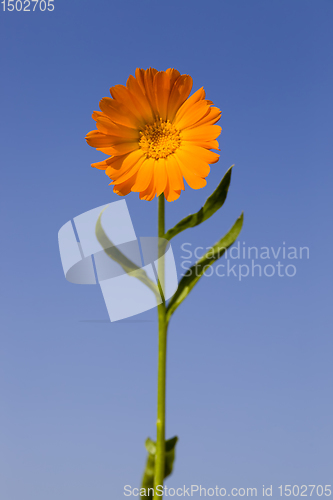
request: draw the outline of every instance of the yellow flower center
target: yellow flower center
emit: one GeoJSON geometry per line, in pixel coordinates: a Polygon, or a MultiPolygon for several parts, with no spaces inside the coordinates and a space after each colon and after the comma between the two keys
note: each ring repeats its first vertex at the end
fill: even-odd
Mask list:
{"type": "Polygon", "coordinates": [[[161,117],[160,119],[151,124],[146,125],[140,133],[141,137],[139,141],[139,145],[147,158],[155,158],[153,159],[165,158],[171,154],[174,153],[181,143],[181,138],[180,133],[173,124],[168,121],[163,121],[161,117]]]}

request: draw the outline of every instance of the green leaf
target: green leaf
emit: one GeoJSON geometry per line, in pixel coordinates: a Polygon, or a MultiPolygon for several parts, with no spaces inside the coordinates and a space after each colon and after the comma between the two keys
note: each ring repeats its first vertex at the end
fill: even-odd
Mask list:
{"type": "Polygon", "coordinates": [[[107,255],[121,266],[124,271],[132,277],[134,277],[138,279],[153,291],[159,304],[160,296],[158,286],[151,280],[149,278],[144,269],[140,268],[123,254],[109,239],[105,233],[102,226],[101,222],[101,218],[103,213],[107,207],[105,207],[101,212],[96,223],[95,232],[97,239],[101,245],[104,251],[107,255]]]}
{"type": "MultiPolygon", "coordinates": [[[[148,493],[149,488],[153,488],[154,486],[155,459],[156,448],[155,443],[148,438],[146,442],[146,447],[148,454],[146,465],[143,476],[142,481],[141,488],[144,488],[145,492],[148,493]],[[148,440],[154,447],[148,447],[148,440]]],[[[149,495],[144,495],[142,496],[151,500],[153,499],[153,493],[149,491],[149,495]]]]}
{"type": "Polygon", "coordinates": [[[175,459],[175,449],[178,438],[177,436],[174,437],[166,441],[165,446],[166,451],[165,458],[165,474],[164,476],[165,478],[172,474],[174,461],[175,459]]]}
{"type": "Polygon", "coordinates": [[[172,229],[168,230],[165,236],[166,239],[169,240],[183,231],[188,228],[197,226],[212,216],[224,203],[226,199],[230,183],[233,164],[228,170],[224,176],[220,183],[216,189],[209,197],[206,201],[202,208],[196,213],[188,216],[183,219],[178,223],[172,229]]]}
{"type": "Polygon", "coordinates": [[[209,267],[224,254],[227,249],[235,242],[242,228],[243,222],[243,212],[233,226],[224,237],[223,237],[211,248],[207,251],[205,255],[196,262],[186,273],[182,278],[179,283],[177,290],[171,299],[167,307],[167,321],[169,321],[171,316],[177,308],[190,292],[202,276],[208,267],[209,267]]]}
{"type": "MultiPolygon", "coordinates": [[[[149,438],[146,441],[145,446],[148,453],[147,461],[146,466],[143,477],[141,487],[144,488],[147,494],[149,488],[153,489],[154,485],[155,462],[156,448],[156,443],[149,438]]],[[[168,477],[173,472],[173,466],[175,458],[175,449],[178,438],[177,436],[165,441],[165,471],[164,478],[168,477]]],[[[154,498],[151,490],[148,495],[144,495],[141,497],[151,500],[154,498]]]]}

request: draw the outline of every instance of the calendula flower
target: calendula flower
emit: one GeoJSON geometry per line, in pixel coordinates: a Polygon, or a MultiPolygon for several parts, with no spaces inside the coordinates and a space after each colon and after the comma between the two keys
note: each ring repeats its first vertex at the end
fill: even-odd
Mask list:
{"type": "Polygon", "coordinates": [[[176,200],[184,189],[184,179],[191,188],[200,189],[206,185],[206,178],[210,170],[209,165],[218,161],[219,155],[210,149],[218,150],[219,145],[216,139],[221,131],[221,127],[214,125],[221,116],[220,110],[212,106],[212,102],[205,99],[205,92],[202,87],[189,97],[192,87],[192,78],[188,75],[181,75],[175,68],[161,71],[151,68],[145,70],[137,68],[134,76],[130,75],[125,86],[117,85],[110,89],[111,97],[103,97],[100,102],[100,111],[94,112],[92,116],[98,128],[88,133],[86,137],[88,144],[110,156],[106,160],[92,164],[93,167],[104,170],[110,179],[115,193],[122,196],[131,192],[139,192],[141,199],[150,200],[163,193],[168,202],[176,200]]]}

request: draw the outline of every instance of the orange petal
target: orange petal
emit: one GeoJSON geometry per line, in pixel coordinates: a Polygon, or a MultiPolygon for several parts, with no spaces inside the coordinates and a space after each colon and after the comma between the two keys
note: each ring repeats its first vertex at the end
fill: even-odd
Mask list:
{"type": "Polygon", "coordinates": [[[136,108],[140,112],[139,116],[136,111],[136,117],[142,117],[144,121],[151,120],[154,118],[152,113],[151,108],[147,99],[142,92],[133,93],[130,89],[122,85],[117,85],[109,89],[112,97],[126,106],[130,109],[133,114],[136,108]],[[142,100],[142,95],[144,96],[142,100]]]}
{"type": "Polygon", "coordinates": [[[92,118],[96,121],[96,125],[98,129],[98,131],[104,134],[108,135],[112,135],[112,132],[115,126],[114,122],[113,122],[103,113],[98,111],[94,111],[92,115],[92,118]]]}
{"type": "Polygon", "coordinates": [[[136,80],[142,91],[145,96],[146,94],[146,92],[144,80],[145,70],[144,70],[141,68],[136,68],[135,72],[135,76],[136,80]]]}
{"type": "Polygon", "coordinates": [[[144,191],[140,192],[140,196],[139,194],[140,199],[148,201],[151,201],[155,196],[156,192],[154,175],[153,175],[148,186],[144,191]]]}
{"type": "Polygon", "coordinates": [[[215,123],[219,120],[221,116],[221,112],[219,108],[215,107],[211,107],[206,115],[197,122],[194,126],[211,125],[215,123]]]}
{"type": "Polygon", "coordinates": [[[124,196],[130,193],[134,182],[135,182],[135,176],[120,184],[115,186],[114,185],[113,191],[117,194],[121,196],[124,196]]]}
{"type": "Polygon", "coordinates": [[[157,107],[156,96],[157,98],[154,88],[154,77],[157,73],[157,70],[153,68],[148,68],[144,73],[144,80],[145,92],[151,106],[154,115],[158,114],[157,113],[157,107]]]}
{"type": "Polygon", "coordinates": [[[194,157],[210,164],[216,163],[219,159],[219,155],[218,154],[193,144],[193,143],[183,141],[182,145],[181,146],[181,150],[183,150],[194,156],[194,157]]]}
{"type": "Polygon", "coordinates": [[[165,72],[169,77],[170,79],[170,88],[171,90],[175,82],[179,77],[180,76],[180,72],[177,70],[172,68],[168,68],[165,72]]]}
{"type": "Polygon", "coordinates": [[[122,170],[121,169],[123,164],[123,162],[126,156],[121,157],[114,157],[110,159],[108,168],[107,168],[105,172],[108,177],[112,179],[113,179],[118,175],[122,175],[118,173],[122,170]]]}
{"type": "Polygon", "coordinates": [[[119,158],[121,162],[121,168],[119,168],[117,173],[113,175],[112,179],[115,181],[116,180],[120,179],[125,174],[134,168],[138,162],[142,159],[144,159],[144,157],[141,150],[137,150],[130,153],[119,158]]]}
{"type": "Polygon", "coordinates": [[[193,142],[198,140],[201,141],[208,141],[216,139],[220,134],[222,130],[220,126],[214,125],[204,125],[204,126],[189,128],[182,131],[182,136],[183,140],[187,141],[191,141],[193,142]]]}
{"type": "Polygon", "coordinates": [[[102,161],[91,164],[92,167],[103,170],[106,170],[110,164],[111,163],[107,160],[111,160],[109,159],[102,161]]]}
{"type": "Polygon", "coordinates": [[[181,162],[185,167],[185,168],[194,173],[198,176],[203,178],[207,176],[210,172],[210,168],[209,164],[191,153],[179,147],[175,156],[177,160],[181,162]]]}
{"type": "Polygon", "coordinates": [[[196,175],[183,163],[177,155],[176,161],[177,161],[180,167],[182,173],[187,183],[191,188],[195,189],[199,189],[205,186],[206,184],[206,180],[196,175]]]}
{"type": "Polygon", "coordinates": [[[107,154],[111,154],[117,156],[123,155],[131,152],[140,148],[139,147],[138,141],[134,141],[136,142],[128,142],[117,144],[115,144],[112,148],[108,148],[111,152],[107,154]]]}
{"type": "Polygon", "coordinates": [[[219,144],[217,140],[207,141],[196,140],[194,141],[184,141],[184,142],[198,146],[208,149],[212,149],[219,150],[219,144]]]}
{"type": "Polygon", "coordinates": [[[142,164],[139,171],[137,176],[136,181],[133,187],[133,191],[138,192],[139,192],[143,191],[147,189],[154,175],[154,172],[155,160],[151,158],[146,158],[142,164]]]}
{"type": "MultiPolygon", "coordinates": [[[[138,139],[134,140],[130,138],[119,137],[112,135],[103,134],[101,133],[102,134],[101,137],[106,137],[107,135],[109,143],[107,147],[111,148],[116,146],[119,144],[123,144],[131,142],[138,142],[138,139]]],[[[114,153],[110,152],[110,155],[114,153]]],[[[93,131],[96,132],[100,132],[98,131],[93,131]]],[[[103,147],[105,146],[100,146],[103,147]]]]}
{"type": "Polygon", "coordinates": [[[112,121],[128,127],[136,129],[145,124],[142,119],[140,120],[133,114],[129,108],[120,102],[114,99],[107,97],[101,99],[99,106],[103,113],[109,117],[112,121]]]}
{"type": "Polygon", "coordinates": [[[169,75],[165,72],[162,71],[155,74],[154,79],[154,92],[156,96],[156,101],[157,111],[160,117],[165,121],[167,117],[167,112],[168,104],[170,93],[170,79],[169,75]]]}
{"type": "Polygon", "coordinates": [[[194,104],[180,119],[176,117],[174,123],[178,130],[182,130],[188,127],[191,127],[208,114],[210,109],[205,100],[201,100],[194,104]]]}
{"type": "Polygon", "coordinates": [[[154,94],[153,89],[153,80],[154,76],[157,72],[157,70],[153,68],[150,68],[146,70],[140,69],[142,68],[137,68],[135,72],[135,76],[138,84],[148,103],[150,108],[153,120],[157,112],[156,107],[156,103],[154,94]]]}
{"type": "Polygon", "coordinates": [[[146,123],[147,122],[153,121],[154,118],[148,101],[145,95],[137,81],[131,74],[128,79],[126,84],[128,91],[128,98],[131,104],[131,111],[137,115],[141,119],[146,123]],[[133,108],[132,103],[134,106],[133,108]]]}
{"type": "Polygon", "coordinates": [[[175,159],[174,155],[169,155],[166,160],[166,167],[168,176],[168,180],[170,187],[171,188],[177,191],[180,190],[184,190],[185,188],[184,187],[183,176],[181,171],[179,165],[175,159]]]}
{"type": "MultiPolygon", "coordinates": [[[[115,150],[114,145],[113,145],[109,147],[97,148],[96,147],[97,151],[103,152],[105,154],[115,156],[119,156],[119,154],[117,155],[115,150]]],[[[123,143],[124,145],[128,143],[123,143]]],[[[131,150],[132,151],[133,151],[132,147],[131,150]]],[[[124,149],[126,149],[125,147],[124,149]]],[[[122,156],[121,154],[120,156],[122,156]]]]}
{"type": "Polygon", "coordinates": [[[155,161],[154,172],[155,181],[156,189],[156,196],[158,196],[165,190],[167,182],[167,173],[166,168],[165,159],[161,158],[155,161]]]}
{"type": "Polygon", "coordinates": [[[184,102],[177,112],[177,116],[176,114],[177,119],[181,119],[184,114],[189,111],[194,104],[201,100],[205,99],[205,92],[203,87],[198,90],[184,102]]]}
{"type": "Polygon", "coordinates": [[[170,202],[174,201],[178,199],[181,193],[181,191],[179,190],[174,190],[168,181],[166,188],[164,192],[164,195],[167,201],[170,202]]]}
{"type": "Polygon", "coordinates": [[[96,148],[106,146],[110,146],[112,143],[112,139],[110,136],[103,134],[97,130],[93,130],[86,135],[86,140],[89,145],[96,148]]]}
{"type": "Polygon", "coordinates": [[[128,139],[135,139],[139,137],[139,133],[138,129],[129,128],[118,123],[112,122],[107,116],[103,114],[99,114],[99,112],[94,112],[92,116],[96,123],[97,127],[101,133],[108,135],[112,135],[128,139]]]}
{"type": "Polygon", "coordinates": [[[131,168],[122,167],[121,171],[119,172],[122,174],[116,177],[114,175],[114,180],[112,184],[117,185],[122,183],[128,180],[134,176],[135,175],[136,175],[143,162],[145,158],[141,157],[131,168]]]}
{"type": "Polygon", "coordinates": [[[171,91],[168,106],[167,118],[172,122],[179,108],[184,102],[188,97],[191,91],[193,82],[191,76],[187,75],[181,75],[175,82],[171,91]]]}

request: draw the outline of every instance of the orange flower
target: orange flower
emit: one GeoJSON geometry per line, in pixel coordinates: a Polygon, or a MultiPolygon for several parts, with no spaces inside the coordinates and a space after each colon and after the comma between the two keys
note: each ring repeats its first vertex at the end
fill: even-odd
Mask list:
{"type": "Polygon", "coordinates": [[[217,138],[222,128],[214,124],[220,119],[221,113],[219,109],[211,106],[212,102],[205,99],[205,90],[201,88],[189,97],[192,87],[192,78],[188,75],[181,75],[175,68],[159,72],[153,68],[145,70],[137,68],[134,76],[130,75],[125,86],[117,85],[110,89],[111,97],[104,97],[100,102],[100,111],[94,112],[92,116],[98,128],[88,133],[86,139],[89,145],[110,156],[106,160],[92,164],[93,167],[104,170],[111,180],[115,193],[122,196],[132,192],[140,192],[140,199],[151,200],[163,193],[168,201],[176,200],[184,188],[183,178],[192,189],[199,189],[206,185],[206,178],[210,170],[209,165],[218,161],[220,155],[209,150],[218,148],[217,138]]]}

